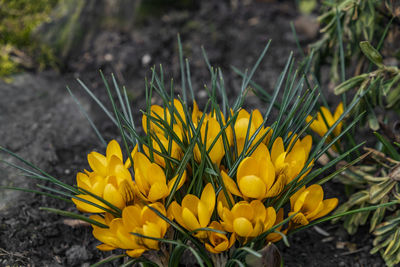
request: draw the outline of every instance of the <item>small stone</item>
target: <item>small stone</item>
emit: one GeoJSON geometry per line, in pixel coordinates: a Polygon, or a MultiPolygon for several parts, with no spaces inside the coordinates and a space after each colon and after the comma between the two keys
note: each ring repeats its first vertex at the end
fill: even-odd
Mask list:
{"type": "Polygon", "coordinates": [[[202,90],[198,92],[198,97],[201,98],[206,98],[207,96],[207,92],[204,90],[202,90]]]}
{"type": "Polygon", "coordinates": [[[104,60],[108,62],[112,61],[114,57],[113,56],[112,54],[109,53],[105,54],[104,59],[104,60]]]}
{"type": "Polygon", "coordinates": [[[142,58],[142,64],[143,66],[147,66],[151,61],[152,59],[150,55],[149,54],[145,54],[142,58]]]}

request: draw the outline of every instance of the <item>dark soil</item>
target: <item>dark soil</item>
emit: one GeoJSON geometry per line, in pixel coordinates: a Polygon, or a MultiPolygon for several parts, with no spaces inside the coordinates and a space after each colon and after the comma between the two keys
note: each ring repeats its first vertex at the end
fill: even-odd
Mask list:
{"type": "MultiPolygon", "coordinates": [[[[133,100],[133,106],[139,123],[139,108],[143,108],[144,100],[144,77],[150,75],[149,66],[163,64],[166,73],[179,82],[179,63],[176,36],[180,32],[185,54],[190,60],[192,67],[193,85],[199,99],[204,98],[203,85],[209,82],[209,74],[202,58],[201,45],[207,51],[211,64],[222,67],[229,96],[235,96],[239,89],[241,79],[229,67],[235,66],[242,70],[252,66],[269,39],[273,41],[266,57],[255,76],[257,81],[271,92],[291,50],[297,55],[295,41],[290,29],[289,22],[297,19],[299,15],[292,1],[242,1],[250,4],[241,4],[235,10],[228,1],[210,1],[202,1],[195,9],[170,9],[161,15],[145,19],[132,30],[128,32],[103,31],[94,37],[88,48],[70,57],[60,82],[66,81],[76,92],[79,88],[73,78],[79,73],[79,77],[105,101],[107,97],[96,69],[101,68],[106,74],[113,72],[121,83],[126,85],[133,100]]],[[[112,254],[99,251],[94,247],[100,243],[94,239],[91,233],[91,227],[38,209],[44,206],[74,211],[73,205],[46,197],[26,193],[0,214],[0,266],[87,266],[112,254]]],[[[289,238],[290,248],[279,243],[285,266],[384,266],[383,261],[377,256],[371,256],[369,252],[372,243],[371,236],[364,227],[354,236],[350,236],[338,225],[326,224],[318,226],[327,232],[322,234],[313,228],[295,235],[289,238]]],[[[81,142],[70,145],[53,140],[54,149],[56,156],[47,160],[46,169],[53,175],[70,184],[75,184],[75,173],[87,167],[86,154],[92,150],[103,150],[93,135],[82,136],[81,142]]],[[[90,112],[107,140],[118,137],[117,130],[92,102],[90,112]]],[[[328,184],[327,189],[330,196],[338,196],[343,202],[345,198],[341,185],[328,184]]],[[[300,40],[304,46],[316,38],[299,28],[300,40]]],[[[252,95],[246,105],[253,107],[262,107],[261,103],[252,95]]],[[[59,74],[51,73],[49,75],[57,78],[59,74]]],[[[82,93],[77,93],[91,103],[82,93]]],[[[117,261],[112,266],[122,263],[117,261]]],[[[86,124],[80,127],[90,127],[86,124]]]]}

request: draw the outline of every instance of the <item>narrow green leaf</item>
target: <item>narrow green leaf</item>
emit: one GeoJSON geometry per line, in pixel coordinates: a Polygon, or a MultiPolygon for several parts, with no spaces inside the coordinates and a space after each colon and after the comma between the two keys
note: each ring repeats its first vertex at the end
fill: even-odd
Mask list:
{"type": "Polygon", "coordinates": [[[73,202],[69,199],[68,199],[55,195],[49,193],[36,190],[29,189],[25,188],[16,187],[8,186],[0,186],[0,189],[4,189],[20,191],[32,193],[38,194],[50,197],[67,202],[71,203],[73,202]]]}
{"type": "Polygon", "coordinates": [[[127,256],[126,254],[122,254],[120,255],[112,255],[94,264],[90,265],[90,267],[97,267],[102,266],[102,265],[113,261],[117,259],[122,258],[127,256]]]}
{"type": "Polygon", "coordinates": [[[383,145],[386,149],[391,157],[394,159],[398,161],[400,161],[400,155],[397,151],[390,143],[388,140],[377,132],[374,132],[374,134],[383,145]]]}
{"type": "Polygon", "coordinates": [[[95,133],[105,148],[107,146],[107,144],[99,131],[92,120],[91,119],[78,100],[72,92],[68,86],[66,88],[69,93],[74,101],[78,107],[80,111],[85,117],[88,121],[95,133]]]}
{"type": "Polygon", "coordinates": [[[85,216],[71,212],[66,211],[58,209],[45,207],[40,207],[39,210],[43,210],[58,214],[64,216],[80,220],[84,221],[102,228],[109,228],[108,226],[97,221],[89,218],[85,216]]]}
{"type": "Polygon", "coordinates": [[[362,51],[369,60],[379,67],[382,67],[383,65],[383,59],[381,54],[367,41],[363,41],[361,42],[360,43],[360,47],[362,51]]]}

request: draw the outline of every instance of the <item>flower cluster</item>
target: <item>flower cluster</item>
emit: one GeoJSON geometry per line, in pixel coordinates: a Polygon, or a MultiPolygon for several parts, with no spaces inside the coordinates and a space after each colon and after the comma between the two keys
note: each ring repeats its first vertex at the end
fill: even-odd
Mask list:
{"type": "Polygon", "coordinates": [[[291,132],[284,136],[275,136],[272,127],[267,127],[259,109],[250,113],[243,109],[236,112],[230,111],[226,118],[217,108],[208,113],[200,111],[195,101],[190,114],[187,105],[176,99],[163,107],[154,104],[141,120],[146,137],[139,140],[147,140],[136,145],[125,160],[119,144],[113,139],[108,145],[105,156],[95,152],[88,154],[88,160],[91,170],[77,174],[77,185],[81,192],[72,199],[80,211],[94,214],[90,218],[99,224],[93,224],[93,235],[103,243],[97,247],[101,250],[123,249],[130,257],[138,257],[147,250],[160,250],[160,240],[173,238],[180,234],[168,230],[174,220],[180,229],[200,242],[210,253],[221,253],[233,247],[246,245],[260,235],[265,234],[264,241],[278,241],[281,235],[273,232],[280,231],[285,217],[283,205],[276,204],[289,189],[297,188],[290,196],[290,210],[285,215],[291,220],[283,233],[326,215],[336,207],[337,199],[323,199],[323,191],[320,185],[302,186],[303,180],[311,170],[314,160],[309,158],[313,139],[308,135],[303,137],[291,132]]]}

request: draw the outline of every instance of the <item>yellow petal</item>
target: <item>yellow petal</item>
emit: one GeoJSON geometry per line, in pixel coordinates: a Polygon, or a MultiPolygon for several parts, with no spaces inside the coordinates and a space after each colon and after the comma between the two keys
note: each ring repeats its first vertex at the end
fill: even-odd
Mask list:
{"type": "Polygon", "coordinates": [[[243,159],[239,165],[237,171],[237,175],[238,179],[237,180],[242,177],[252,175],[259,176],[259,171],[258,173],[259,167],[259,162],[255,159],[257,158],[250,157],[246,157],[248,158],[243,159]]]}
{"type": "Polygon", "coordinates": [[[102,228],[94,226],[93,229],[92,233],[95,238],[101,242],[109,246],[115,247],[119,247],[117,245],[118,242],[116,237],[113,233],[110,228],[102,228]]]}
{"type": "Polygon", "coordinates": [[[205,248],[210,252],[216,254],[222,252],[215,249],[210,244],[206,243],[205,244],[205,248]]]}
{"type": "MultiPolygon", "coordinates": [[[[222,159],[225,154],[225,149],[224,147],[222,138],[220,137],[214,145],[211,150],[209,154],[209,156],[212,162],[215,164],[219,165],[222,159]]],[[[209,149],[209,148],[214,141],[214,138],[209,138],[207,141],[207,149],[209,149]]]]}
{"type": "Polygon", "coordinates": [[[307,197],[307,196],[310,192],[307,190],[305,190],[305,192],[304,190],[296,200],[295,204],[294,205],[293,211],[296,212],[300,211],[302,209],[307,197]]]}
{"type": "Polygon", "coordinates": [[[287,169],[289,165],[285,161],[286,156],[286,152],[283,152],[283,153],[279,155],[274,163],[275,169],[276,176],[277,175],[279,175],[281,173],[286,172],[287,169]]]}
{"type": "Polygon", "coordinates": [[[231,248],[235,242],[236,240],[236,234],[234,233],[232,233],[229,241],[229,247],[227,248],[231,248]]]}
{"type": "MultiPolygon", "coordinates": [[[[325,119],[328,124],[329,127],[333,125],[334,121],[334,119],[331,112],[330,111],[330,110],[323,106],[321,106],[321,110],[323,115],[324,115],[325,119]]],[[[323,119],[322,121],[324,121],[323,119]]]]}
{"type": "Polygon", "coordinates": [[[285,152],[282,138],[281,137],[277,137],[279,138],[276,138],[272,146],[271,151],[271,159],[272,161],[275,165],[276,167],[276,162],[278,158],[281,154],[285,152]]]}
{"type": "Polygon", "coordinates": [[[193,230],[201,228],[201,227],[195,215],[187,208],[183,208],[182,214],[182,218],[184,222],[184,224],[187,228],[188,230],[193,231],[193,230]]]}
{"type": "MultiPolygon", "coordinates": [[[[104,212],[104,210],[100,208],[96,207],[92,205],[79,200],[74,198],[72,198],[72,200],[76,206],[78,210],[83,211],[81,212],[96,213],[100,213],[104,212]]],[[[93,197],[89,195],[85,195],[81,194],[83,195],[75,195],[78,197],[82,199],[86,200],[103,207],[105,206],[102,202],[93,197]]]]}
{"type": "Polygon", "coordinates": [[[134,189],[135,187],[138,189],[141,194],[146,195],[150,189],[150,185],[148,181],[145,178],[143,174],[139,172],[135,172],[135,178],[134,189]]]}
{"type": "Polygon", "coordinates": [[[120,146],[116,140],[112,140],[108,143],[106,151],[106,157],[109,161],[113,155],[117,157],[122,161],[123,161],[122,152],[120,146]]]}
{"type": "Polygon", "coordinates": [[[104,189],[103,197],[104,199],[105,200],[115,206],[121,209],[125,206],[126,203],[125,202],[118,190],[111,184],[107,184],[104,189]]]}
{"type": "Polygon", "coordinates": [[[117,156],[113,155],[111,155],[109,160],[108,169],[108,174],[116,176],[118,179],[119,180],[124,180],[122,179],[128,180],[132,180],[131,175],[128,169],[126,169],[122,161],[117,156]]]}
{"type": "Polygon", "coordinates": [[[312,139],[311,135],[308,135],[304,137],[301,141],[301,143],[303,147],[304,151],[306,155],[306,160],[308,159],[310,151],[312,147],[312,139]]]}
{"type": "Polygon", "coordinates": [[[120,184],[118,190],[119,193],[122,197],[125,203],[133,203],[134,199],[135,199],[135,195],[133,187],[133,182],[128,182],[127,180],[123,180],[120,184]]]}
{"type": "Polygon", "coordinates": [[[260,111],[258,109],[254,109],[256,110],[253,110],[252,115],[252,121],[257,128],[261,125],[262,125],[263,121],[263,118],[260,111]]]}
{"type": "Polygon", "coordinates": [[[201,196],[201,202],[203,202],[209,211],[212,213],[214,209],[215,205],[216,198],[215,191],[211,183],[208,183],[204,188],[202,193],[201,196]]]}
{"type": "Polygon", "coordinates": [[[132,161],[134,159],[136,152],[137,154],[138,149],[138,145],[137,143],[131,153],[131,157],[129,157],[128,158],[125,163],[125,168],[129,169],[132,165],[131,163],[131,159],[132,157],[132,161]]]}
{"type": "MultiPolygon", "coordinates": [[[[158,220],[162,220],[153,210],[146,206],[144,206],[141,210],[141,224],[144,224],[150,222],[154,223],[160,221],[158,220]]],[[[150,204],[150,207],[157,209],[159,212],[165,215],[165,210],[164,206],[160,206],[158,202],[150,204]]]]}
{"type": "Polygon", "coordinates": [[[207,202],[200,201],[198,204],[198,217],[200,226],[204,228],[205,227],[208,225],[212,214],[212,210],[210,213],[210,210],[206,203],[207,202]]]}
{"type": "Polygon", "coordinates": [[[332,199],[327,199],[323,201],[323,209],[316,215],[312,218],[309,219],[312,220],[313,220],[324,216],[331,212],[334,208],[335,209],[338,204],[338,199],[336,198],[330,198],[332,199]]]}
{"type": "Polygon", "coordinates": [[[157,182],[153,184],[152,183],[148,196],[147,195],[149,202],[154,202],[161,199],[162,199],[169,195],[168,194],[169,191],[167,186],[165,183],[161,183],[157,182]]]}
{"type": "MultiPolygon", "coordinates": [[[[303,213],[299,213],[297,214],[291,219],[295,224],[306,225],[310,222],[308,221],[303,213]]],[[[295,213],[289,212],[289,216],[293,215],[295,213]]]]}
{"type": "Polygon", "coordinates": [[[253,175],[249,175],[247,176],[241,177],[238,179],[238,183],[240,191],[242,192],[244,196],[251,198],[260,199],[264,198],[266,193],[266,186],[262,180],[258,177],[253,175]]]}
{"type": "Polygon", "coordinates": [[[275,168],[271,160],[266,159],[265,161],[261,161],[259,165],[259,176],[263,181],[267,190],[269,190],[274,182],[275,180],[275,168]]]}
{"type": "Polygon", "coordinates": [[[137,153],[136,153],[133,159],[134,161],[134,167],[135,173],[139,172],[143,175],[147,175],[147,171],[150,167],[152,163],[149,160],[143,153],[139,152],[137,153]]]}
{"type": "Polygon", "coordinates": [[[248,203],[244,201],[242,201],[237,203],[233,206],[233,207],[231,212],[234,217],[234,218],[243,217],[249,220],[249,221],[253,220],[254,216],[254,212],[251,205],[248,203]]]}
{"type": "MultiPolygon", "coordinates": [[[[180,178],[179,182],[176,188],[176,190],[179,190],[185,182],[186,180],[186,169],[180,178]]],[[[168,182],[168,186],[169,194],[170,194],[176,181],[177,181],[178,176],[177,174],[174,178],[169,181],[168,182]]]]}
{"type": "Polygon", "coordinates": [[[226,236],[222,234],[218,234],[220,240],[224,240],[223,241],[219,241],[221,242],[215,246],[215,250],[220,251],[218,252],[222,252],[228,249],[229,247],[229,241],[226,237],[226,236]]]}
{"type": "MultiPolygon", "coordinates": [[[[153,223],[148,223],[144,225],[143,226],[143,235],[151,237],[160,238],[164,237],[163,236],[158,225],[153,223]]],[[[146,246],[147,247],[152,249],[157,250],[159,249],[158,245],[158,241],[156,240],[151,239],[147,238],[143,238],[144,243],[146,246]]]]}
{"type": "Polygon", "coordinates": [[[182,208],[188,208],[196,217],[198,210],[197,209],[199,200],[198,197],[190,194],[188,195],[186,195],[182,201],[182,208]]]}
{"type": "Polygon", "coordinates": [[[240,236],[245,237],[249,236],[252,232],[253,231],[253,227],[250,221],[247,219],[243,217],[239,217],[241,218],[236,218],[233,223],[233,227],[235,232],[236,233],[240,236]]]}
{"type": "Polygon", "coordinates": [[[249,236],[254,237],[260,235],[263,231],[264,227],[263,222],[259,220],[260,221],[256,221],[256,224],[255,222],[253,230],[249,235],[249,236]]]}
{"type": "Polygon", "coordinates": [[[175,201],[173,201],[168,208],[168,209],[171,213],[176,221],[182,226],[186,228],[184,221],[182,217],[182,212],[183,210],[181,206],[175,201]]]}
{"type": "Polygon", "coordinates": [[[319,111],[317,114],[317,116],[318,130],[319,131],[324,134],[328,131],[328,127],[330,127],[328,119],[326,122],[319,111]],[[328,126],[327,124],[328,122],[328,126]]]}
{"type": "Polygon", "coordinates": [[[238,113],[237,120],[243,119],[243,118],[248,120],[250,117],[249,111],[248,113],[245,109],[241,109],[238,113]]]}
{"type": "Polygon", "coordinates": [[[225,231],[231,232],[235,231],[233,229],[233,222],[235,217],[234,217],[232,213],[229,209],[224,207],[225,208],[220,209],[219,215],[222,220],[221,223],[221,225],[225,231]]]}
{"type": "Polygon", "coordinates": [[[166,184],[166,179],[165,174],[162,168],[158,165],[154,163],[152,163],[147,170],[146,174],[146,178],[147,180],[150,184],[159,183],[166,184]]]}
{"type": "Polygon", "coordinates": [[[192,120],[196,127],[198,123],[198,122],[200,119],[203,113],[199,111],[198,105],[197,105],[196,101],[193,101],[193,107],[192,116],[192,120]]]}
{"type": "MultiPolygon", "coordinates": [[[[217,210],[219,215],[221,211],[222,213],[222,208],[225,207],[225,208],[229,207],[229,205],[225,194],[222,189],[218,194],[217,201],[217,210]]],[[[235,202],[231,193],[228,190],[227,194],[231,204],[234,204],[235,202]]]]}
{"type": "Polygon", "coordinates": [[[305,186],[303,186],[303,187],[299,189],[290,197],[291,209],[292,210],[294,210],[294,206],[296,201],[297,201],[298,198],[305,189],[305,186]]]}
{"type": "Polygon", "coordinates": [[[287,183],[286,175],[284,174],[280,174],[273,185],[272,186],[267,192],[266,195],[266,197],[274,197],[280,194],[282,191],[284,187],[287,183]]]}
{"type": "Polygon", "coordinates": [[[337,107],[334,114],[334,119],[336,122],[343,113],[343,104],[344,103],[340,102],[337,107]]]}
{"type": "Polygon", "coordinates": [[[141,211],[140,207],[138,205],[134,205],[132,206],[128,206],[123,209],[122,214],[123,224],[124,222],[125,227],[131,231],[135,228],[141,225],[140,217],[141,211]]]}
{"type": "Polygon", "coordinates": [[[106,176],[107,174],[107,161],[106,157],[97,152],[91,152],[87,157],[89,164],[93,171],[103,176],[106,176]]]}
{"type": "Polygon", "coordinates": [[[266,217],[266,209],[263,203],[259,200],[252,200],[250,204],[253,210],[254,214],[254,221],[264,221],[266,217]]]}
{"type": "Polygon", "coordinates": [[[313,219],[318,213],[322,211],[324,206],[322,201],[320,202],[319,202],[317,207],[315,209],[311,210],[304,210],[304,212],[303,212],[306,217],[309,221],[313,220],[313,219]]]}
{"type": "Polygon", "coordinates": [[[266,217],[264,221],[264,231],[268,230],[269,229],[274,225],[277,219],[277,215],[275,209],[272,207],[268,207],[266,210],[266,217]]]}
{"type": "Polygon", "coordinates": [[[184,124],[187,124],[186,119],[186,118],[183,107],[182,103],[177,99],[174,99],[174,108],[175,108],[174,112],[179,114],[179,118],[177,114],[175,114],[175,118],[176,122],[180,125],[182,125],[182,120],[184,124]]]}
{"type": "Polygon", "coordinates": [[[306,118],[306,123],[308,123],[314,118],[312,116],[308,115],[306,118]]]}
{"type": "Polygon", "coordinates": [[[306,189],[309,193],[306,198],[305,202],[303,206],[303,209],[310,212],[314,210],[318,207],[319,203],[322,202],[323,198],[323,191],[321,186],[316,184],[313,184],[306,189]]]}
{"type": "MultiPolygon", "coordinates": [[[[242,119],[237,119],[235,124],[234,127],[235,133],[237,136],[237,138],[241,138],[245,139],[248,131],[249,123],[249,119],[245,118],[240,118],[242,119]]],[[[256,129],[255,130],[254,124],[251,124],[249,134],[247,138],[249,140],[256,129]]]]}
{"type": "Polygon", "coordinates": [[[312,122],[310,126],[310,128],[320,136],[322,137],[327,131],[328,130],[324,121],[320,121],[322,120],[322,118],[319,112],[317,115],[317,119],[312,122]]]}
{"type": "Polygon", "coordinates": [[[128,250],[126,251],[127,255],[133,258],[137,258],[141,256],[146,250],[147,249],[135,249],[133,250],[128,250]]]}
{"type": "Polygon", "coordinates": [[[267,147],[264,143],[260,143],[256,149],[251,156],[253,158],[255,158],[258,162],[271,161],[271,159],[269,151],[267,147]]]}
{"type": "Polygon", "coordinates": [[[96,246],[96,248],[102,251],[110,251],[116,249],[115,247],[105,244],[101,244],[101,245],[96,246]]]}
{"type": "Polygon", "coordinates": [[[306,161],[306,155],[303,148],[300,144],[300,142],[298,146],[296,142],[296,144],[291,151],[287,156],[285,159],[285,161],[288,165],[287,173],[289,182],[293,180],[300,172],[303,168],[306,161]]]}
{"type": "Polygon", "coordinates": [[[78,172],[76,176],[77,184],[77,186],[86,190],[90,191],[92,186],[91,180],[90,180],[88,175],[80,172],[78,172]]]}
{"type": "Polygon", "coordinates": [[[242,195],[237,187],[235,182],[234,182],[232,178],[231,178],[223,171],[221,171],[221,175],[223,180],[223,182],[227,190],[231,193],[238,196],[242,197],[242,195]]]}
{"type": "Polygon", "coordinates": [[[90,177],[90,181],[91,179],[92,187],[87,191],[89,191],[94,194],[100,196],[103,194],[104,188],[106,184],[106,180],[101,176],[95,174],[91,174],[90,177]]]}

